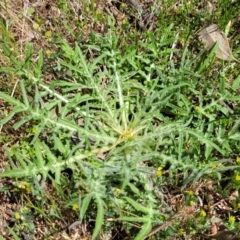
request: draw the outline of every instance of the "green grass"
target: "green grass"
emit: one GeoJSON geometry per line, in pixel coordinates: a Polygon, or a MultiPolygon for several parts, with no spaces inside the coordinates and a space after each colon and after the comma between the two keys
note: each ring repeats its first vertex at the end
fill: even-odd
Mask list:
{"type": "MultiPolygon", "coordinates": [[[[28,233],[32,239],[41,239],[34,234],[39,218],[45,223],[42,239],[51,239],[62,231],[59,226],[66,228],[76,220],[86,224],[93,239],[103,239],[106,235],[120,239],[145,239],[148,235],[152,239],[171,239],[174,235],[181,239],[188,237],[198,240],[200,235],[208,234],[212,221],[212,201],[205,193],[212,196],[217,193],[228,199],[232,192],[239,189],[240,172],[238,159],[240,138],[239,131],[239,66],[231,62],[225,62],[215,59],[216,46],[207,52],[203,48],[196,40],[196,32],[212,17],[204,11],[203,6],[196,12],[197,2],[189,3],[184,1],[183,6],[173,8],[173,1],[162,2],[161,11],[155,7],[156,19],[153,30],[141,30],[129,21],[120,26],[109,16],[102,12],[102,18],[109,27],[103,35],[93,30],[86,41],[79,41],[80,30],[72,31],[73,22],[70,5],[67,1],[60,1],[58,6],[67,18],[61,24],[63,31],[52,32],[47,49],[57,49],[48,55],[44,49],[35,49],[33,44],[25,44],[25,57],[18,59],[7,42],[2,43],[2,53],[9,61],[8,65],[0,67],[0,73],[19,79],[18,92],[12,97],[4,87],[0,93],[0,97],[11,109],[1,113],[3,117],[0,124],[8,127],[10,123],[13,129],[24,136],[10,146],[3,138],[5,155],[9,158],[0,177],[11,178],[12,186],[3,186],[2,195],[17,196],[21,198],[22,204],[13,215],[9,234],[15,239],[21,239],[21,232],[28,233]],[[65,30],[69,33],[68,37],[61,35],[65,30]],[[54,226],[55,220],[61,223],[54,226]]],[[[231,1],[220,1],[214,19],[223,29],[237,12],[225,12],[231,1]]],[[[232,201],[232,211],[219,216],[228,228],[235,229],[239,222],[232,217],[237,216],[239,201],[238,197],[232,201]]],[[[97,11],[92,0],[90,5],[82,4],[86,13],[95,21],[93,16],[97,11]]],[[[233,46],[233,55],[238,56],[237,46],[233,46]]],[[[234,44],[239,40],[237,35],[231,42],[234,44]]],[[[47,29],[43,29],[44,35],[47,29]]]]}

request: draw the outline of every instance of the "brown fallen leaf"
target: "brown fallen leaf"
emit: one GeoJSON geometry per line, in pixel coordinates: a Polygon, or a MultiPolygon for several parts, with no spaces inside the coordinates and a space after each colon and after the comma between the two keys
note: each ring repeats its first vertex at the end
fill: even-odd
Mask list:
{"type": "Polygon", "coordinates": [[[225,35],[219,28],[217,24],[213,24],[201,30],[198,34],[199,39],[204,43],[206,48],[209,49],[217,42],[219,42],[219,46],[216,52],[216,57],[223,60],[233,60],[239,63],[240,63],[239,61],[232,56],[232,54],[227,37],[225,35]]]}

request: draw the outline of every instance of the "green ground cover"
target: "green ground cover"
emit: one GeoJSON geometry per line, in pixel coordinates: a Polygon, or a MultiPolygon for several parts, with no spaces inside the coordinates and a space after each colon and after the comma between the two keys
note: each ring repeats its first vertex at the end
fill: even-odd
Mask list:
{"type": "Polygon", "coordinates": [[[0,195],[1,239],[208,239],[217,232],[219,226],[238,232],[240,200],[238,193],[240,182],[240,144],[239,121],[240,111],[239,103],[240,65],[236,60],[225,61],[215,57],[219,47],[219,42],[207,50],[198,38],[198,31],[214,23],[225,33],[234,58],[239,59],[240,50],[239,43],[240,10],[236,1],[209,2],[205,1],[114,1],[88,0],[76,1],[60,0],[45,2],[32,1],[28,3],[7,0],[0,3],[1,64],[0,71],[0,115],[1,119],[0,152],[0,195]]]}

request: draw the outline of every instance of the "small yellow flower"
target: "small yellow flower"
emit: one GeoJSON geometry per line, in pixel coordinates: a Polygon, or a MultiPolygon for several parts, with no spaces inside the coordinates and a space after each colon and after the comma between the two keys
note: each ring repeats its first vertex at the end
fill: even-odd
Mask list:
{"type": "Polygon", "coordinates": [[[120,8],[121,10],[125,8],[126,6],[126,4],[125,3],[121,3],[120,8]]]}
{"type": "Polygon", "coordinates": [[[51,37],[52,35],[52,31],[49,30],[45,32],[45,36],[47,37],[51,37]]]}
{"type": "Polygon", "coordinates": [[[125,19],[122,20],[122,25],[126,25],[127,24],[127,20],[125,19]]]}
{"type": "Polygon", "coordinates": [[[20,182],[19,183],[18,187],[22,189],[25,189],[25,183],[27,182],[22,181],[20,182]]]}
{"type": "Polygon", "coordinates": [[[33,134],[36,134],[37,133],[37,129],[33,128],[32,131],[33,134]]]}
{"type": "Polygon", "coordinates": [[[195,109],[197,111],[201,110],[200,109],[200,106],[195,106],[194,110],[195,109]]]}
{"type": "Polygon", "coordinates": [[[216,164],[212,164],[211,167],[213,169],[214,169],[218,166],[216,164]]]}
{"type": "Polygon", "coordinates": [[[28,211],[28,208],[27,207],[23,207],[22,210],[22,211],[26,211],[24,212],[28,211]]]}
{"type": "Polygon", "coordinates": [[[187,191],[187,193],[189,196],[193,196],[194,194],[195,193],[191,190],[187,191]]]}
{"type": "Polygon", "coordinates": [[[240,175],[237,174],[235,178],[236,181],[240,181],[240,175]]]}
{"type": "Polygon", "coordinates": [[[240,163],[240,159],[239,155],[236,159],[236,162],[239,163],[240,163]]]}
{"type": "Polygon", "coordinates": [[[41,27],[40,26],[38,23],[33,23],[33,28],[37,30],[41,27]]]}
{"type": "Polygon", "coordinates": [[[77,205],[76,203],[72,205],[72,210],[75,211],[78,209],[78,203],[77,205]]]}
{"type": "Polygon", "coordinates": [[[14,217],[16,217],[14,218],[18,220],[22,217],[21,216],[19,213],[15,213],[14,217]]]}
{"type": "Polygon", "coordinates": [[[121,193],[121,189],[117,189],[119,188],[115,189],[115,193],[117,196],[121,193]]]}
{"type": "Polygon", "coordinates": [[[192,206],[192,208],[195,204],[195,202],[194,201],[190,201],[190,206],[192,206]]]}
{"type": "Polygon", "coordinates": [[[27,193],[30,193],[31,192],[31,188],[29,183],[28,186],[27,184],[25,189],[27,193]]]}
{"type": "Polygon", "coordinates": [[[185,233],[183,229],[179,229],[178,231],[178,235],[182,236],[182,235],[186,234],[185,233]]]}
{"type": "Polygon", "coordinates": [[[52,53],[49,49],[45,51],[45,54],[48,56],[50,56],[52,53]]]}
{"type": "Polygon", "coordinates": [[[162,167],[158,167],[157,171],[156,172],[156,176],[158,177],[162,176],[163,172],[162,171],[162,167]]]}
{"type": "Polygon", "coordinates": [[[21,181],[18,186],[18,188],[26,190],[26,192],[30,192],[31,190],[30,184],[24,181],[21,181]]]}
{"type": "Polygon", "coordinates": [[[206,212],[202,209],[200,212],[200,216],[202,217],[206,217],[206,212]]]}
{"type": "Polygon", "coordinates": [[[122,137],[126,139],[131,139],[133,136],[133,130],[132,129],[128,129],[126,130],[122,133],[122,137]]]}
{"type": "Polygon", "coordinates": [[[235,218],[234,216],[229,216],[229,221],[228,219],[229,223],[234,223],[236,219],[235,218]]]}

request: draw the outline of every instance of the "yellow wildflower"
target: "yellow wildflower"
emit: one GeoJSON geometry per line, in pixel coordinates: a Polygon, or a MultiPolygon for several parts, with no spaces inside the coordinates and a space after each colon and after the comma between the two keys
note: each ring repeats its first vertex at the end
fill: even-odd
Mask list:
{"type": "Polygon", "coordinates": [[[36,134],[37,133],[37,129],[33,128],[32,131],[33,134],[36,134]]]}
{"type": "Polygon", "coordinates": [[[121,193],[121,189],[117,189],[119,188],[115,189],[115,193],[117,196],[121,193]]]}
{"type": "Polygon", "coordinates": [[[21,181],[18,186],[18,188],[26,190],[26,192],[30,192],[31,190],[30,184],[24,181],[21,181]]]}
{"type": "Polygon", "coordinates": [[[125,8],[126,6],[126,4],[125,3],[121,3],[120,8],[121,10],[125,8]]]}
{"type": "Polygon", "coordinates": [[[202,217],[206,217],[206,213],[205,210],[202,209],[200,212],[200,216],[202,217]]]}
{"type": "Polygon", "coordinates": [[[214,169],[218,166],[216,164],[212,164],[211,167],[213,169],[214,169]]]}
{"type": "Polygon", "coordinates": [[[122,137],[129,140],[133,137],[133,130],[132,129],[128,129],[126,130],[122,133],[122,137]]]}
{"type": "Polygon", "coordinates": [[[158,177],[162,176],[163,172],[162,171],[162,167],[158,167],[157,171],[156,172],[156,176],[158,177]]]}
{"type": "Polygon", "coordinates": [[[182,236],[182,235],[186,234],[185,233],[183,229],[179,229],[178,231],[178,235],[182,236]]]}
{"type": "Polygon", "coordinates": [[[53,32],[49,30],[45,32],[45,36],[47,37],[51,37],[52,33],[53,32]]]}
{"type": "Polygon", "coordinates": [[[19,213],[15,213],[14,217],[16,217],[14,218],[18,220],[22,217],[21,216],[19,213]]]}
{"type": "Polygon", "coordinates": [[[236,181],[240,181],[240,175],[237,174],[235,178],[236,181]]]}
{"type": "Polygon", "coordinates": [[[200,106],[195,106],[194,110],[195,109],[197,111],[201,110],[200,109],[200,106]]]}
{"type": "Polygon", "coordinates": [[[77,205],[76,203],[72,205],[72,210],[75,211],[78,209],[78,203],[77,205]]]}
{"type": "Polygon", "coordinates": [[[239,155],[236,159],[236,162],[239,163],[240,163],[240,159],[239,155]]]}
{"type": "Polygon", "coordinates": [[[122,25],[126,25],[127,24],[127,20],[125,19],[122,20],[122,25]]]}
{"type": "Polygon", "coordinates": [[[40,26],[38,23],[33,23],[33,28],[37,30],[41,27],[40,26]]]}
{"type": "Polygon", "coordinates": [[[229,221],[228,219],[229,223],[234,223],[236,219],[235,218],[234,216],[229,216],[229,221]]]}
{"type": "Polygon", "coordinates": [[[192,208],[195,204],[195,202],[194,201],[190,201],[190,206],[192,206],[192,208]]]}
{"type": "Polygon", "coordinates": [[[195,193],[191,190],[187,191],[187,193],[189,196],[193,196],[194,194],[195,193]]]}
{"type": "Polygon", "coordinates": [[[52,55],[50,54],[52,53],[49,49],[45,51],[45,53],[47,56],[52,55]]]}
{"type": "Polygon", "coordinates": [[[23,211],[26,212],[28,211],[28,208],[26,206],[22,208],[22,213],[23,211]]]}

